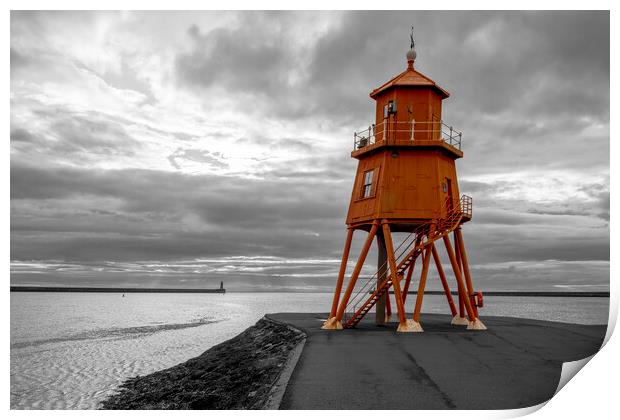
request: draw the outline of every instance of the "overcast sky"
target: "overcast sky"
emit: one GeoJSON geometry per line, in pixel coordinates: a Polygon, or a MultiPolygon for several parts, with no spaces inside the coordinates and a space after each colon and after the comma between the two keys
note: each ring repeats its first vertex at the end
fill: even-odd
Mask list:
{"type": "MultiPolygon", "coordinates": [[[[474,196],[474,219],[463,228],[476,287],[485,290],[608,290],[609,281],[609,12],[404,12],[177,12],[123,13],[11,12],[11,284],[40,285],[211,287],[223,280],[229,290],[332,290],[346,233],[344,222],[357,161],[349,157],[353,132],[373,123],[374,105],[369,92],[405,69],[411,24],[415,26],[418,57],[415,66],[452,94],[444,103],[444,121],[463,131],[464,158],[457,161],[461,192],[474,196]]],[[[363,234],[359,232],[352,255],[359,249],[363,234]]],[[[428,288],[439,288],[435,278],[428,288]]]]}

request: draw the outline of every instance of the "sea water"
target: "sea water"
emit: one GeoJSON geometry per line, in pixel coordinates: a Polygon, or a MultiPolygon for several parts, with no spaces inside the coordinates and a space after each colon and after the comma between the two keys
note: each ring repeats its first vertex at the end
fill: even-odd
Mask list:
{"type": "MultiPolygon", "coordinates": [[[[167,368],[199,355],[212,346],[235,336],[259,320],[265,313],[286,312],[328,312],[331,305],[331,295],[327,293],[258,293],[186,294],[130,293],[123,297],[120,293],[35,293],[11,292],[10,374],[11,409],[96,409],[100,401],[112,393],[125,379],[167,368]]],[[[488,296],[480,315],[500,315],[585,324],[607,324],[609,298],[519,297],[504,297],[488,296]]],[[[424,301],[423,313],[448,313],[447,304],[443,296],[427,295],[424,301]]]]}

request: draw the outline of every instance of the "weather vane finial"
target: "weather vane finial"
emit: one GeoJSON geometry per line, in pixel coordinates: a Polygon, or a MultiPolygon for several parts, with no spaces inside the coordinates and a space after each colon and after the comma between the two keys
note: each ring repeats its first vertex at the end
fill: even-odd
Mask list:
{"type": "Polygon", "coordinates": [[[414,32],[414,28],[412,25],[411,29],[410,38],[410,49],[407,53],[406,55],[408,64],[408,69],[414,70],[413,69],[413,64],[417,56],[416,50],[415,49],[414,32]]]}

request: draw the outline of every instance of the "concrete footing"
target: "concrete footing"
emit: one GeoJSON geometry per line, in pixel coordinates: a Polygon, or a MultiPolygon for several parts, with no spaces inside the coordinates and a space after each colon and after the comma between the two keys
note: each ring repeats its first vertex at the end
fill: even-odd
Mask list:
{"type": "Polygon", "coordinates": [[[344,328],[343,327],[340,321],[338,321],[336,317],[331,317],[326,320],[323,324],[321,328],[321,329],[326,330],[341,330],[344,328]]]}
{"type": "Polygon", "coordinates": [[[487,329],[485,325],[477,318],[472,322],[469,322],[467,328],[467,330],[485,330],[487,329]]]}
{"type": "Polygon", "coordinates": [[[451,325],[468,325],[469,323],[466,317],[461,317],[457,314],[452,318],[451,325]]]}
{"type": "Polygon", "coordinates": [[[406,333],[417,333],[422,332],[424,331],[420,323],[413,320],[406,320],[404,323],[400,323],[397,329],[397,332],[406,333]]]}

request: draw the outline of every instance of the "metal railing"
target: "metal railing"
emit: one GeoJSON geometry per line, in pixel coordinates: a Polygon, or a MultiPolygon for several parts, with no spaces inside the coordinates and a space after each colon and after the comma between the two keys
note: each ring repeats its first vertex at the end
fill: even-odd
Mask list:
{"type": "Polygon", "coordinates": [[[414,143],[417,140],[440,140],[460,150],[461,150],[462,132],[456,130],[442,121],[417,121],[413,120],[408,122],[398,121],[389,121],[378,124],[373,124],[366,129],[354,133],[354,150],[358,150],[378,142],[405,141],[410,141],[414,143]]]}
{"type": "Polygon", "coordinates": [[[470,219],[472,218],[472,214],[473,200],[471,196],[463,195],[462,196],[460,202],[460,206],[461,212],[464,218],[465,217],[470,219]]]}

